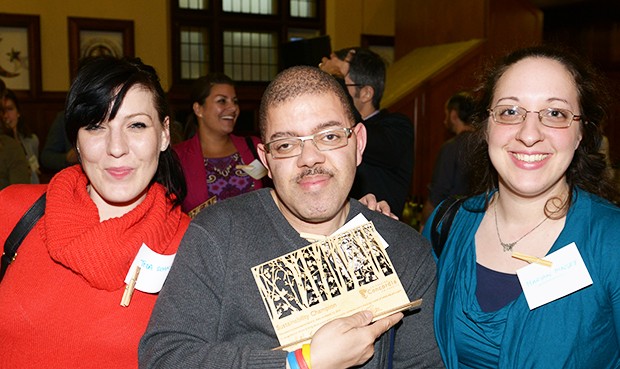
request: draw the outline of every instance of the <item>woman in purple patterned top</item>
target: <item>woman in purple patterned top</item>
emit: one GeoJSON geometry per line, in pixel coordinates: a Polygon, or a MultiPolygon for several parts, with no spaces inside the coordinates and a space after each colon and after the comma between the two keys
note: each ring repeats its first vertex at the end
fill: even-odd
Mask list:
{"type": "Polygon", "coordinates": [[[191,138],[178,144],[174,148],[180,159],[188,186],[188,195],[183,204],[183,210],[188,212],[205,205],[263,187],[260,179],[266,174],[255,153],[255,146],[260,140],[256,137],[241,137],[232,134],[240,111],[235,89],[234,82],[223,73],[211,73],[197,79],[192,87],[193,116],[187,124],[196,124],[198,132],[191,138]]]}

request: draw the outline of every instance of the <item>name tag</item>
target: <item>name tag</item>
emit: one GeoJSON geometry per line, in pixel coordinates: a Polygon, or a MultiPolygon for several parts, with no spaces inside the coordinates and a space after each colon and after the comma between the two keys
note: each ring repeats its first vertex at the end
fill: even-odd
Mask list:
{"type": "Polygon", "coordinates": [[[30,155],[32,156],[28,157],[28,161],[32,172],[33,172],[37,173],[39,169],[39,165],[37,157],[34,155],[30,155]]]}
{"type": "Polygon", "coordinates": [[[135,273],[136,266],[141,268],[134,288],[147,293],[158,293],[161,289],[165,281],[176,254],[168,255],[159,254],[150,249],[147,245],[143,243],[130,268],[125,279],[125,283],[129,284],[135,273]]]}
{"type": "Polygon", "coordinates": [[[257,180],[261,179],[262,178],[266,175],[267,175],[267,170],[258,159],[253,160],[249,165],[238,165],[237,167],[241,168],[241,169],[253,178],[257,180]]]}
{"type": "Polygon", "coordinates": [[[574,242],[547,256],[542,259],[547,260],[552,262],[552,266],[549,267],[533,263],[516,271],[529,307],[531,310],[584,288],[592,284],[592,279],[574,242]]]}

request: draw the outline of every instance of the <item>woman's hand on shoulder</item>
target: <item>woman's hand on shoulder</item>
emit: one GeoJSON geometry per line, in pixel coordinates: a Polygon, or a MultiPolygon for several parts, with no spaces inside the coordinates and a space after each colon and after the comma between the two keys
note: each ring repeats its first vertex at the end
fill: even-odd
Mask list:
{"type": "Polygon", "coordinates": [[[376,195],[369,193],[362,197],[359,201],[371,210],[379,212],[396,220],[398,220],[398,217],[390,211],[391,209],[389,205],[386,201],[382,200],[383,201],[377,201],[376,195]]]}

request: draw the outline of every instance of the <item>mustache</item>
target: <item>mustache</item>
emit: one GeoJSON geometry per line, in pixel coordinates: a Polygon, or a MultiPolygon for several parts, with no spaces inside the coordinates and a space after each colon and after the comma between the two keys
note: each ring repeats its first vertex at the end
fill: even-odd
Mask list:
{"type": "Polygon", "coordinates": [[[295,181],[298,182],[302,180],[304,178],[308,176],[315,175],[326,175],[333,176],[334,174],[333,172],[323,167],[316,167],[312,168],[308,168],[296,176],[295,181]]]}

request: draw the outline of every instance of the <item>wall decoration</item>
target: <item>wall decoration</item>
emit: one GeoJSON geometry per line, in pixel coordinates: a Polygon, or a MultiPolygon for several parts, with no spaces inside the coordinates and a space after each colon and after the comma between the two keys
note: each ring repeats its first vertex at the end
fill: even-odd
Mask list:
{"type": "Polygon", "coordinates": [[[132,20],[117,20],[68,17],[69,43],[69,54],[71,78],[75,78],[80,60],[85,57],[104,55],[111,55],[117,57],[130,56],[134,56],[134,25],[132,20]]]}
{"type": "Polygon", "coordinates": [[[40,30],[40,25],[39,16],[2,13],[0,13],[0,77],[5,83],[7,87],[18,92],[23,91],[32,97],[39,92],[41,83],[40,30]]]}

